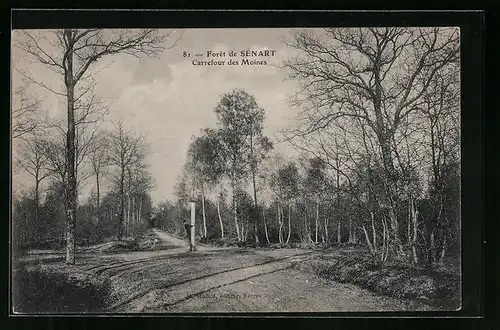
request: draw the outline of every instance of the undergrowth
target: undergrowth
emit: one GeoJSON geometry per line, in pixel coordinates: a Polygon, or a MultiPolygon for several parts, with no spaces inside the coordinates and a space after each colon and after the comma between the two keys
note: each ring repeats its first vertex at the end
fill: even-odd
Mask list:
{"type": "Polygon", "coordinates": [[[378,293],[398,298],[413,299],[421,301],[437,307],[452,310],[460,309],[460,275],[429,269],[394,263],[390,263],[382,265],[375,264],[371,258],[360,253],[351,253],[332,256],[326,255],[319,256],[297,264],[301,270],[310,271],[324,278],[342,283],[351,283],[378,293]]]}

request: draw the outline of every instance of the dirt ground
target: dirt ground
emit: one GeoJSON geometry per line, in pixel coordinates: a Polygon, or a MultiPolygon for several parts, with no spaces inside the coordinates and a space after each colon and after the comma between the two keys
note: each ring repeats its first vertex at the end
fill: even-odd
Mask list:
{"type": "Polygon", "coordinates": [[[327,312],[350,311],[411,311],[430,310],[430,307],[417,302],[380,296],[369,291],[349,284],[343,284],[325,280],[310,273],[297,270],[293,265],[322,252],[297,249],[262,249],[216,248],[200,245],[197,252],[189,252],[188,241],[180,239],[160,230],[154,230],[155,234],[164,242],[178,247],[169,250],[109,254],[89,253],[81,254],[75,266],[66,266],[62,261],[54,260],[49,267],[76,267],[78,271],[82,271],[109,278],[112,286],[112,296],[108,307],[103,313],[118,313],[211,312],[327,312]]]}

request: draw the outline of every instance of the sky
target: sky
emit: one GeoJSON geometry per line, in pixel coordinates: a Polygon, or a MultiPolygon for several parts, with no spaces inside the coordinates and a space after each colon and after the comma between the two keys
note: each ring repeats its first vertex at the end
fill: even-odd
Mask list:
{"type": "MultiPolygon", "coordinates": [[[[190,29],[171,31],[172,40],[180,39],[173,48],[165,50],[158,58],[144,58],[140,60],[132,56],[122,55],[104,58],[92,68],[96,73],[96,92],[109,107],[110,113],[102,123],[103,127],[109,126],[118,119],[122,119],[126,127],[138,133],[144,133],[150,150],[147,159],[155,184],[151,195],[154,203],[173,198],[173,188],[186,157],[186,151],[193,137],[200,134],[201,129],[216,126],[215,107],[223,94],[240,87],[255,97],[257,102],[266,112],[264,133],[274,141],[276,150],[285,155],[294,155],[293,148],[279,141],[279,131],[293,125],[293,117],[299,112],[286,101],[297,89],[297,83],[286,79],[286,70],[275,67],[294,53],[283,42],[293,37],[294,29],[190,29]],[[247,66],[196,66],[192,64],[192,59],[204,59],[193,55],[197,53],[228,51],[261,50],[275,50],[275,57],[266,58],[267,65],[247,66]],[[183,57],[183,51],[191,53],[191,58],[183,57]]],[[[29,72],[32,77],[56,90],[62,90],[61,78],[40,65],[29,62],[21,52],[13,48],[13,63],[19,69],[29,72]]],[[[30,86],[30,93],[43,101],[43,110],[52,118],[65,118],[65,99],[39,86],[30,86]]],[[[13,192],[28,188],[30,184],[23,172],[13,168],[13,192]]],[[[22,37],[16,30],[12,38],[14,43],[22,37]]],[[[15,73],[13,73],[13,86],[19,83],[15,73]]],[[[82,194],[89,193],[84,188],[82,194]]]]}

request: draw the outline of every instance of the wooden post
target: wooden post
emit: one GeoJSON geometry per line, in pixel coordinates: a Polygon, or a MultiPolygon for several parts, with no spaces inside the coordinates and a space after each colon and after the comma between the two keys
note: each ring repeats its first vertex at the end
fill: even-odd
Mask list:
{"type": "Polygon", "coordinates": [[[190,201],[191,207],[191,219],[190,226],[191,224],[190,236],[190,240],[191,250],[195,250],[195,202],[193,199],[190,201]]]}

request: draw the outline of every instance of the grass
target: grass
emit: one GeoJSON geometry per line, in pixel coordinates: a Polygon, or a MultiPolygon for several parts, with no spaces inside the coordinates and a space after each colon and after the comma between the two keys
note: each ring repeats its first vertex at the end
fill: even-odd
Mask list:
{"type": "Polygon", "coordinates": [[[137,236],[134,238],[127,238],[120,241],[114,241],[100,251],[103,253],[131,252],[138,251],[150,251],[163,250],[173,248],[173,246],[166,244],[160,240],[157,237],[152,230],[147,230],[144,234],[137,236]]]}

